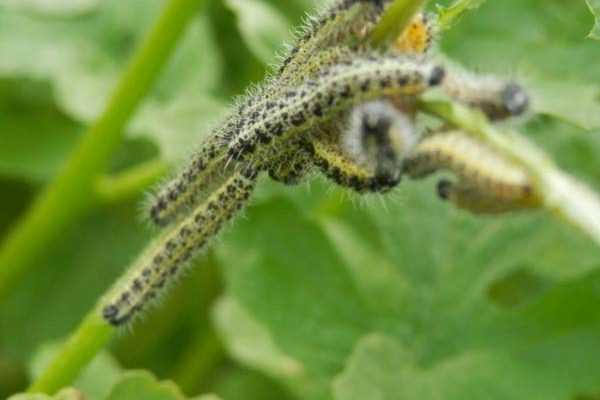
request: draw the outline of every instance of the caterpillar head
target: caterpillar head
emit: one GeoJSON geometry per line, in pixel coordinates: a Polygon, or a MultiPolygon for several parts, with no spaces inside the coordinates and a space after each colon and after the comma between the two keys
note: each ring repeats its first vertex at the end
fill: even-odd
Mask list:
{"type": "Polygon", "coordinates": [[[374,101],[356,107],[352,110],[349,120],[349,127],[342,137],[342,147],[344,151],[353,161],[371,171],[377,176],[384,178],[398,179],[401,172],[401,164],[405,157],[412,149],[416,142],[416,135],[411,122],[406,115],[399,111],[388,101],[374,101]]]}
{"type": "Polygon", "coordinates": [[[505,86],[501,93],[502,103],[506,113],[510,116],[520,116],[528,110],[530,103],[529,97],[525,89],[520,85],[514,82],[508,82],[505,86]]]}

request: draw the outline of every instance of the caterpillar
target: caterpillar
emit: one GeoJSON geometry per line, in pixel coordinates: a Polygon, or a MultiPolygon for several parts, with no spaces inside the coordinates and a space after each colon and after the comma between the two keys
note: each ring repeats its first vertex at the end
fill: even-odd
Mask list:
{"type": "Polygon", "coordinates": [[[299,139],[291,143],[287,150],[280,151],[280,154],[273,159],[265,168],[268,172],[271,179],[282,183],[286,185],[295,185],[301,182],[305,176],[311,172],[314,166],[314,163],[310,153],[307,149],[309,145],[305,139],[299,139]]]}
{"type": "Polygon", "coordinates": [[[416,135],[412,123],[406,115],[398,110],[388,101],[379,100],[363,104],[354,108],[349,116],[348,128],[341,135],[341,146],[344,152],[354,161],[360,165],[364,166],[378,175],[387,175],[392,176],[398,174],[401,162],[412,149],[416,142],[416,135]]]}
{"type": "Polygon", "coordinates": [[[304,131],[332,117],[335,113],[366,101],[388,95],[416,95],[433,86],[439,85],[444,77],[444,69],[434,64],[420,62],[414,59],[398,56],[378,56],[371,55],[360,57],[350,62],[325,69],[316,80],[310,80],[297,88],[288,90],[276,101],[268,102],[262,110],[256,114],[254,121],[231,142],[228,151],[230,157],[236,160],[244,159],[256,152],[257,147],[268,147],[276,140],[290,138],[292,132],[304,131]]]}
{"type": "Polygon", "coordinates": [[[255,122],[259,112],[269,105],[276,96],[289,85],[295,85],[315,75],[325,65],[333,65],[351,57],[352,53],[347,46],[358,33],[358,27],[374,23],[381,14],[387,1],[343,0],[335,3],[318,17],[286,58],[277,74],[236,102],[233,111],[220,126],[216,127],[210,137],[206,139],[200,151],[194,154],[186,166],[152,197],[149,213],[151,221],[158,226],[166,226],[192,210],[197,203],[210,194],[215,187],[230,175],[232,171],[225,171],[226,161],[224,152],[228,145],[246,126],[255,122]]]}
{"type": "Polygon", "coordinates": [[[351,46],[361,39],[367,36],[370,27],[374,26],[381,16],[390,0],[338,0],[310,21],[307,28],[283,60],[279,68],[278,75],[283,78],[292,77],[297,74],[314,54],[328,48],[338,46],[351,46]]]}
{"type": "MultiPolygon", "coordinates": [[[[482,110],[491,120],[499,120],[521,115],[529,109],[530,101],[529,97],[525,89],[520,85],[513,81],[506,81],[491,75],[476,75],[454,64],[448,67],[448,74],[442,85],[443,90],[452,98],[468,106],[482,110]]],[[[450,63],[445,63],[445,65],[450,65],[450,63]]]]}
{"type": "Polygon", "coordinates": [[[124,325],[142,311],[147,304],[159,296],[179,276],[186,265],[207,246],[210,240],[216,236],[226,222],[230,220],[247,202],[253,190],[257,175],[249,169],[243,174],[234,174],[202,204],[189,216],[181,221],[175,228],[159,239],[160,244],[154,252],[143,257],[138,264],[110,293],[102,309],[102,316],[108,323],[115,326],[124,325]]]}
{"type": "Polygon", "coordinates": [[[340,147],[324,141],[314,140],[307,143],[307,150],[311,156],[314,164],[328,178],[337,184],[344,187],[350,188],[359,193],[372,192],[384,192],[396,186],[399,182],[399,176],[390,176],[384,175],[378,176],[357,164],[341,151],[340,147]]]}
{"type": "Polygon", "coordinates": [[[494,152],[490,148],[459,131],[449,131],[431,134],[418,143],[411,155],[404,162],[403,171],[413,179],[419,179],[438,171],[445,170],[452,172],[458,179],[458,183],[453,183],[447,180],[442,180],[438,187],[438,191],[441,197],[450,201],[459,207],[464,208],[476,213],[488,213],[503,212],[523,208],[537,207],[539,200],[533,190],[531,180],[526,172],[494,152]]]}

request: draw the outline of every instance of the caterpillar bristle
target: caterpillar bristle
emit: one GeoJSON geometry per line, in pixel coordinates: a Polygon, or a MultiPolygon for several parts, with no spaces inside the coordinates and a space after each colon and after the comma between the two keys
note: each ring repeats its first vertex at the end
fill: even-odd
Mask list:
{"type": "Polygon", "coordinates": [[[255,185],[256,175],[254,171],[248,170],[243,173],[236,173],[229,178],[192,213],[157,241],[151,252],[141,259],[138,263],[105,299],[105,304],[102,308],[102,316],[107,323],[116,326],[122,326],[132,320],[151,302],[162,294],[177,278],[194,257],[201,253],[222,228],[247,202],[255,185]]]}

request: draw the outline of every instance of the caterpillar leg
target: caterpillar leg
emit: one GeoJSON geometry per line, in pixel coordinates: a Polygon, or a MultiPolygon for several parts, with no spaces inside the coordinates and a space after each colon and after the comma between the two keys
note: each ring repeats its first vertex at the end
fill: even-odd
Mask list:
{"type": "Polygon", "coordinates": [[[493,151],[488,147],[465,134],[459,131],[437,132],[426,137],[417,145],[412,153],[404,162],[403,171],[413,179],[419,179],[439,171],[449,171],[457,177],[457,183],[443,180],[438,189],[441,196],[449,200],[458,206],[476,213],[495,213],[539,206],[539,199],[534,192],[530,178],[526,172],[493,151]]]}
{"type": "Polygon", "coordinates": [[[181,273],[185,266],[189,264],[190,260],[204,250],[209,242],[217,235],[225,223],[230,220],[245,205],[251,194],[255,185],[256,175],[247,170],[245,174],[239,173],[234,174],[230,177],[191,214],[158,240],[159,244],[151,254],[147,254],[139,261],[139,267],[134,269],[112,292],[105,301],[106,303],[102,310],[102,316],[109,323],[116,326],[123,325],[139,314],[146,305],[162,293],[181,273]]]}

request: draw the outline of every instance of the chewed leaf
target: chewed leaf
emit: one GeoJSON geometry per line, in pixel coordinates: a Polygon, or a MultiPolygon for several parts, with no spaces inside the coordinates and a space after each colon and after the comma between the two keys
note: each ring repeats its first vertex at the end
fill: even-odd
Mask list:
{"type": "Polygon", "coordinates": [[[593,28],[589,35],[589,37],[596,40],[600,40],[600,0],[586,0],[587,4],[595,18],[595,23],[593,28]]]}

